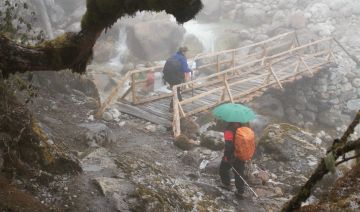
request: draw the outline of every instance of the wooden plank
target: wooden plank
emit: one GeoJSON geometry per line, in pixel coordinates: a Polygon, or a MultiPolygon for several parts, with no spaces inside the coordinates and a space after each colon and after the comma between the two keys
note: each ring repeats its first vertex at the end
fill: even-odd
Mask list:
{"type": "Polygon", "coordinates": [[[216,88],[208,91],[201,94],[187,99],[182,101],[181,103],[182,105],[185,104],[189,103],[198,99],[205,96],[215,92],[224,88],[225,87],[218,87],[220,88],[216,88]]]}
{"type": "Polygon", "coordinates": [[[172,126],[171,125],[171,123],[169,120],[156,116],[138,108],[127,104],[120,103],[116,103],[117,107],[118,110],[123,113],[129,114],[136,117],[143,119],[144,119],[150,122],[168,127],[172,126]]]}
{"type": "Polygon", "coordinates": [[[171,93],[165,93],[167,94],[162,94],[151,97],[145,98],[145,97],[141,99],[143,100],[139,100],[134,103],[134,105],[138,105],[148,103],[159,100],[160,99],[166,98],[174,95],[171,93]]]}
{"type": "Polygon", "coordinates": [[[141,107],[139,108],[141,108],[145,111],[146,111],[154,115],[165,118],[170,120],[171,118],[171,114],[169,112],[169,108],[166,110],[164,110],[156,108],[156,106],[152,105],[145,105],[141,107]]]}

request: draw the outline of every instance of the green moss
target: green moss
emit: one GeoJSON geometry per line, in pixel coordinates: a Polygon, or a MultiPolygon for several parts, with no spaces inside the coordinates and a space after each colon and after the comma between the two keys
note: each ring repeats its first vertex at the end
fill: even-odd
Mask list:
{"type": "Polygon", "coordinates": [[[76,34],[72,32],[67,32],[62,35],[52,40],[46,41],[45,41],[37,46],[36,48],[42,48],[47,53],[47,57],[51,60],[52,60],[52,64],[59,64],[57,65],[62,66],[65,64],[70,64],[78,54],[79,49],[78,48],[76,38],[76,34]]]}
{"type": "Polygon", "coordinates": [[[31,127],[33,132],[35,133],[39,140],[44,146],[40,148],[40,153],[42,158],[42,162],[46,165],[48,165],[54,162],[55,160],[55,159],[50,150],[50,148],[46,141],[48,140],[48,136],[45,133],[41,128],[38,123],[34,118],[32,118],[31,123],[31,127]]]}

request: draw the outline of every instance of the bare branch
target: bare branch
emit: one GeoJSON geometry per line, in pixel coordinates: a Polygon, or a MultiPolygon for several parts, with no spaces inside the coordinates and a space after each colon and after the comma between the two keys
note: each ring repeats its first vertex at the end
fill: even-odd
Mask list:
{"type": "MultiPolygon", "coordinates": [[[[320,181],[323,177],[325,175],[329,172],[325,164],[325,159],[323,158],[313,173],[305,184],[301,188],[295,196],[286,204],[284,206],[281,211],[286,212],[293,211],[301,207],[301,203],[305,201],[310,195],[312,189],[318,181],[320,181]]],[[[359,124],[360,116],[360,110],[356,116],[354,120],[350,125],[347,130],[344,134],[339,143],[339,139],[335,139],[331,148],[328,154],[333,154],[335,160],[349,152],[360,148],[360,139],[353,141],[348,141],[349,136],[354,132],[355,127],[359,124]]]]}

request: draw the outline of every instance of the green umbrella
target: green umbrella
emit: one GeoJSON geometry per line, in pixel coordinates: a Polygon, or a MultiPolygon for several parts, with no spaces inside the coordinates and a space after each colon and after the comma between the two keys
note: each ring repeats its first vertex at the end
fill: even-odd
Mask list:
{"type": "Polygon", "coordinates": [[[219,106],[215,108],[212,112],[212,113],[215,117],[216,118],[222,120],[226,122],[234,122],[247,123],[256,118],[256,116],[253,110],[241,104],[227,103],[219,106]]]}

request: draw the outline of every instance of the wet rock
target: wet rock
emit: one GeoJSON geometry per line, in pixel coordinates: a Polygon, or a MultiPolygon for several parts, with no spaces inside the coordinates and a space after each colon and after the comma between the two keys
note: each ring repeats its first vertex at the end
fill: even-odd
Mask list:
{"type": "Polygon", "coordinates": [[[324,22],[329,18],[330,14],[330,9],[327,4],[323,3],[314,3],[316,4],[311,5],[307,8],[306,9],[307,17],[311,20],[315,22],[324,22]]]}
{"type": "Polygon", "coordinates": [[[220,0],[203,0],[204,7],[201,12],[197,17],[197,19],[204,21],[215,21],[219,19],[221,12],[220,4],[220,0]]]}
{"type": "Polygon", "coordinates": [[[250,125],[254,132],[257,138],[258,138],[262,137],[263,133],[263,131],[269,123],[269,119],[264,116],[258,115],[257,114],[255,120],[251,121],[250,124],[250,125]]]}
{"type": "Polygon", "coordinates": [[[57,125],[61,125],[64,123],[60,120],[58,120],[48,116],[44,116],[43,119],[44,122],[48,124],[57,125]]]}
{"type": "Polygon", "coordinates": [[[360,107],[360,99],[354,99],[347,102],[347,108],[352,111],[357,111],[360,107]]]}
{"type": "Polygon", "coordinates": [[[189,138],[196,139],[196,138],[199,133],[199,126],[195,121],[190,118],[182,118],[180,124],[182,134],[186,135],[189,138]]]}
{"type": "Polygon", "coordinates": [[[112,116],[113,119],[118,119],[121,114],[118,110],[119,109],[113,108],[112,107],[109,111],[109,112],[112,116]]]}
{"type": "Polygon", "coordinates": [[[223,150],[225,141],[224,143],[223,133],[214,131],[208,131],[201,135],[200,141],[201,141],[200,145],[216,151],[219,150],[223,150]]]}
{"type": "Polygon", "coordinates": [[[307,18],[306,20],[305,13],[303,11],[299,11],[299,10],[290,15],[289,22],[290,27],[297,29],[305,28],[307,23],[307,18]]]}
{"type": "Polygon", "coordinates": [[[102,116],[102,117],[104,120],[109,122],[113,120],[113,118],[110,112],[104,112],[102,116]]]}
{"type": "Polygon", "coordinates": [[[255,176],[256,177],[260,179],[263,185],[267,183],[269,179],[269,175],[266,171],[262,171],[262,170],[254,174],[255,176]]]}
{"type": "Polygon", "coordinates": [[[270,27],[275,28],[283,27],[287,25],[286,15],[285,15],[284,11],[280,11],[282,10],[278,11],[273,15],[272,24],[272,26],[270,27]]]}
{"type": "Polygon", "coordinates": [[[341,120],[341,112],[339,111],[325,110],[327,111],[322,111],[318,116],[318,121],[323,124],[334,127],[338,125],[338,121],[341,120]]]}
{"type": "Polygon", "coordinates": [[[257,194],[259,197],[270,197],[274,195],[273,191],[271,191],[268,189],[259,188],[255,188],[254,190],[257,194]]]}
{"type": "Polygon", "coordinates": [[[181,160],[183,163],[192,167],[196,167],[196,169],[199,165],[201,160],[200,155],[196,152],[191,151],[189,152],[184,153],[181,159],[181,160]]]}
{"type": "Polygon", "coordinates": [[[257,27],[263,24],[265,20],[266,16],[266,15],[265,11],[260,8],[247,8],[242,12],[243,14],[243,19],[240,19],[241,22],[249,26],[253,27],[257,27]]]}
{"type": "Polygon", "coordinates": [[[91,172],[97,172],[106,169],[111,169],[118,168],[111,157],[111,154],[104,148],[98,148],[89,154],[81,160],[81,165],[84,171],[91,172]]]}
{"type": "Polygon", "coordinates": [[[352,80],[352,85],[357,88],[359,88],[360,86],[360,78],[356,78],[352,80]]]}
{"type": "Polygon", "coordinates": [[[209,165],[208,163],[204,170],[205,173],[213,175],[217,175],[219,174],[219,170],[221,159],[222,158],[218,158],[217,160],[210,161],[209,165]]]}
{"type": "Polygon", "coordinates": [[[155,125],[153,124],[149,124],[145,126],[145,130],[146,130],[153,133],[156,132],[156,128],[157,129],[155,125]]]}
{"type": "Polygon", "coordinates": [[[274,116],[278,118],[283,118],[285,114],[284,113],[284,109],[282,104],[281,101],[276,98],[275,98],[269,94],[268,94],[258,98],[255,105],[254,106],[263,113],[269,115],[274,116]]]}
{"type": "Polygon", "coordinates": [[[85,100],[84,106],[90,109],[94,110],[98,108],[99,106],[99,102],[95,99],[91,97],[86,97],[85,100]]]}
{"type": "Polygon", "coordinates": [[[174,145],[183,150],[191,150],[194,146],[194,145],[186,135],[185,135],[182,134],[177,137],[176,137],[174,141],[174,145]]]}
{"type": "Polygon", "coordinates": [[[114,134],[111,129],[108,128],[105,124],[99,123],[85,123],[80,125],[80,126],[85,128],[88,130],[85,134],[85,139],[90,147],[103,146],[107,145],[111,143],[115,142],[116,138],[114,134]]]}
{"type": "Polygon", "coordinates": [[[281,188],[280,187],[276,187],[275,186],[274,191],[277,196],[283,196],[284,194],[281,188]]]}
{"type": "Polygon", "coordinates": [[[133,206],[129,205],[129,198],[130,198],[136,195],[136,187],[130,182],[126,180],[122,179],[110,178],[104,177],[94,178],[96,184],[98,185],[100,189],[103,194],[115,207],[118,211],[130,211],[133,206]]]}
{"type": "Polygon", "coordinates": [[[161,20],[142,22],[129,26],[128,31],[127,43],[129,48],[133,55],[142,60],[150,61],[157,60],[161,60],[168,57],[170,55],[178,48],[185,32],[184,28],[176,24],[169,21],[161,20]]]}

